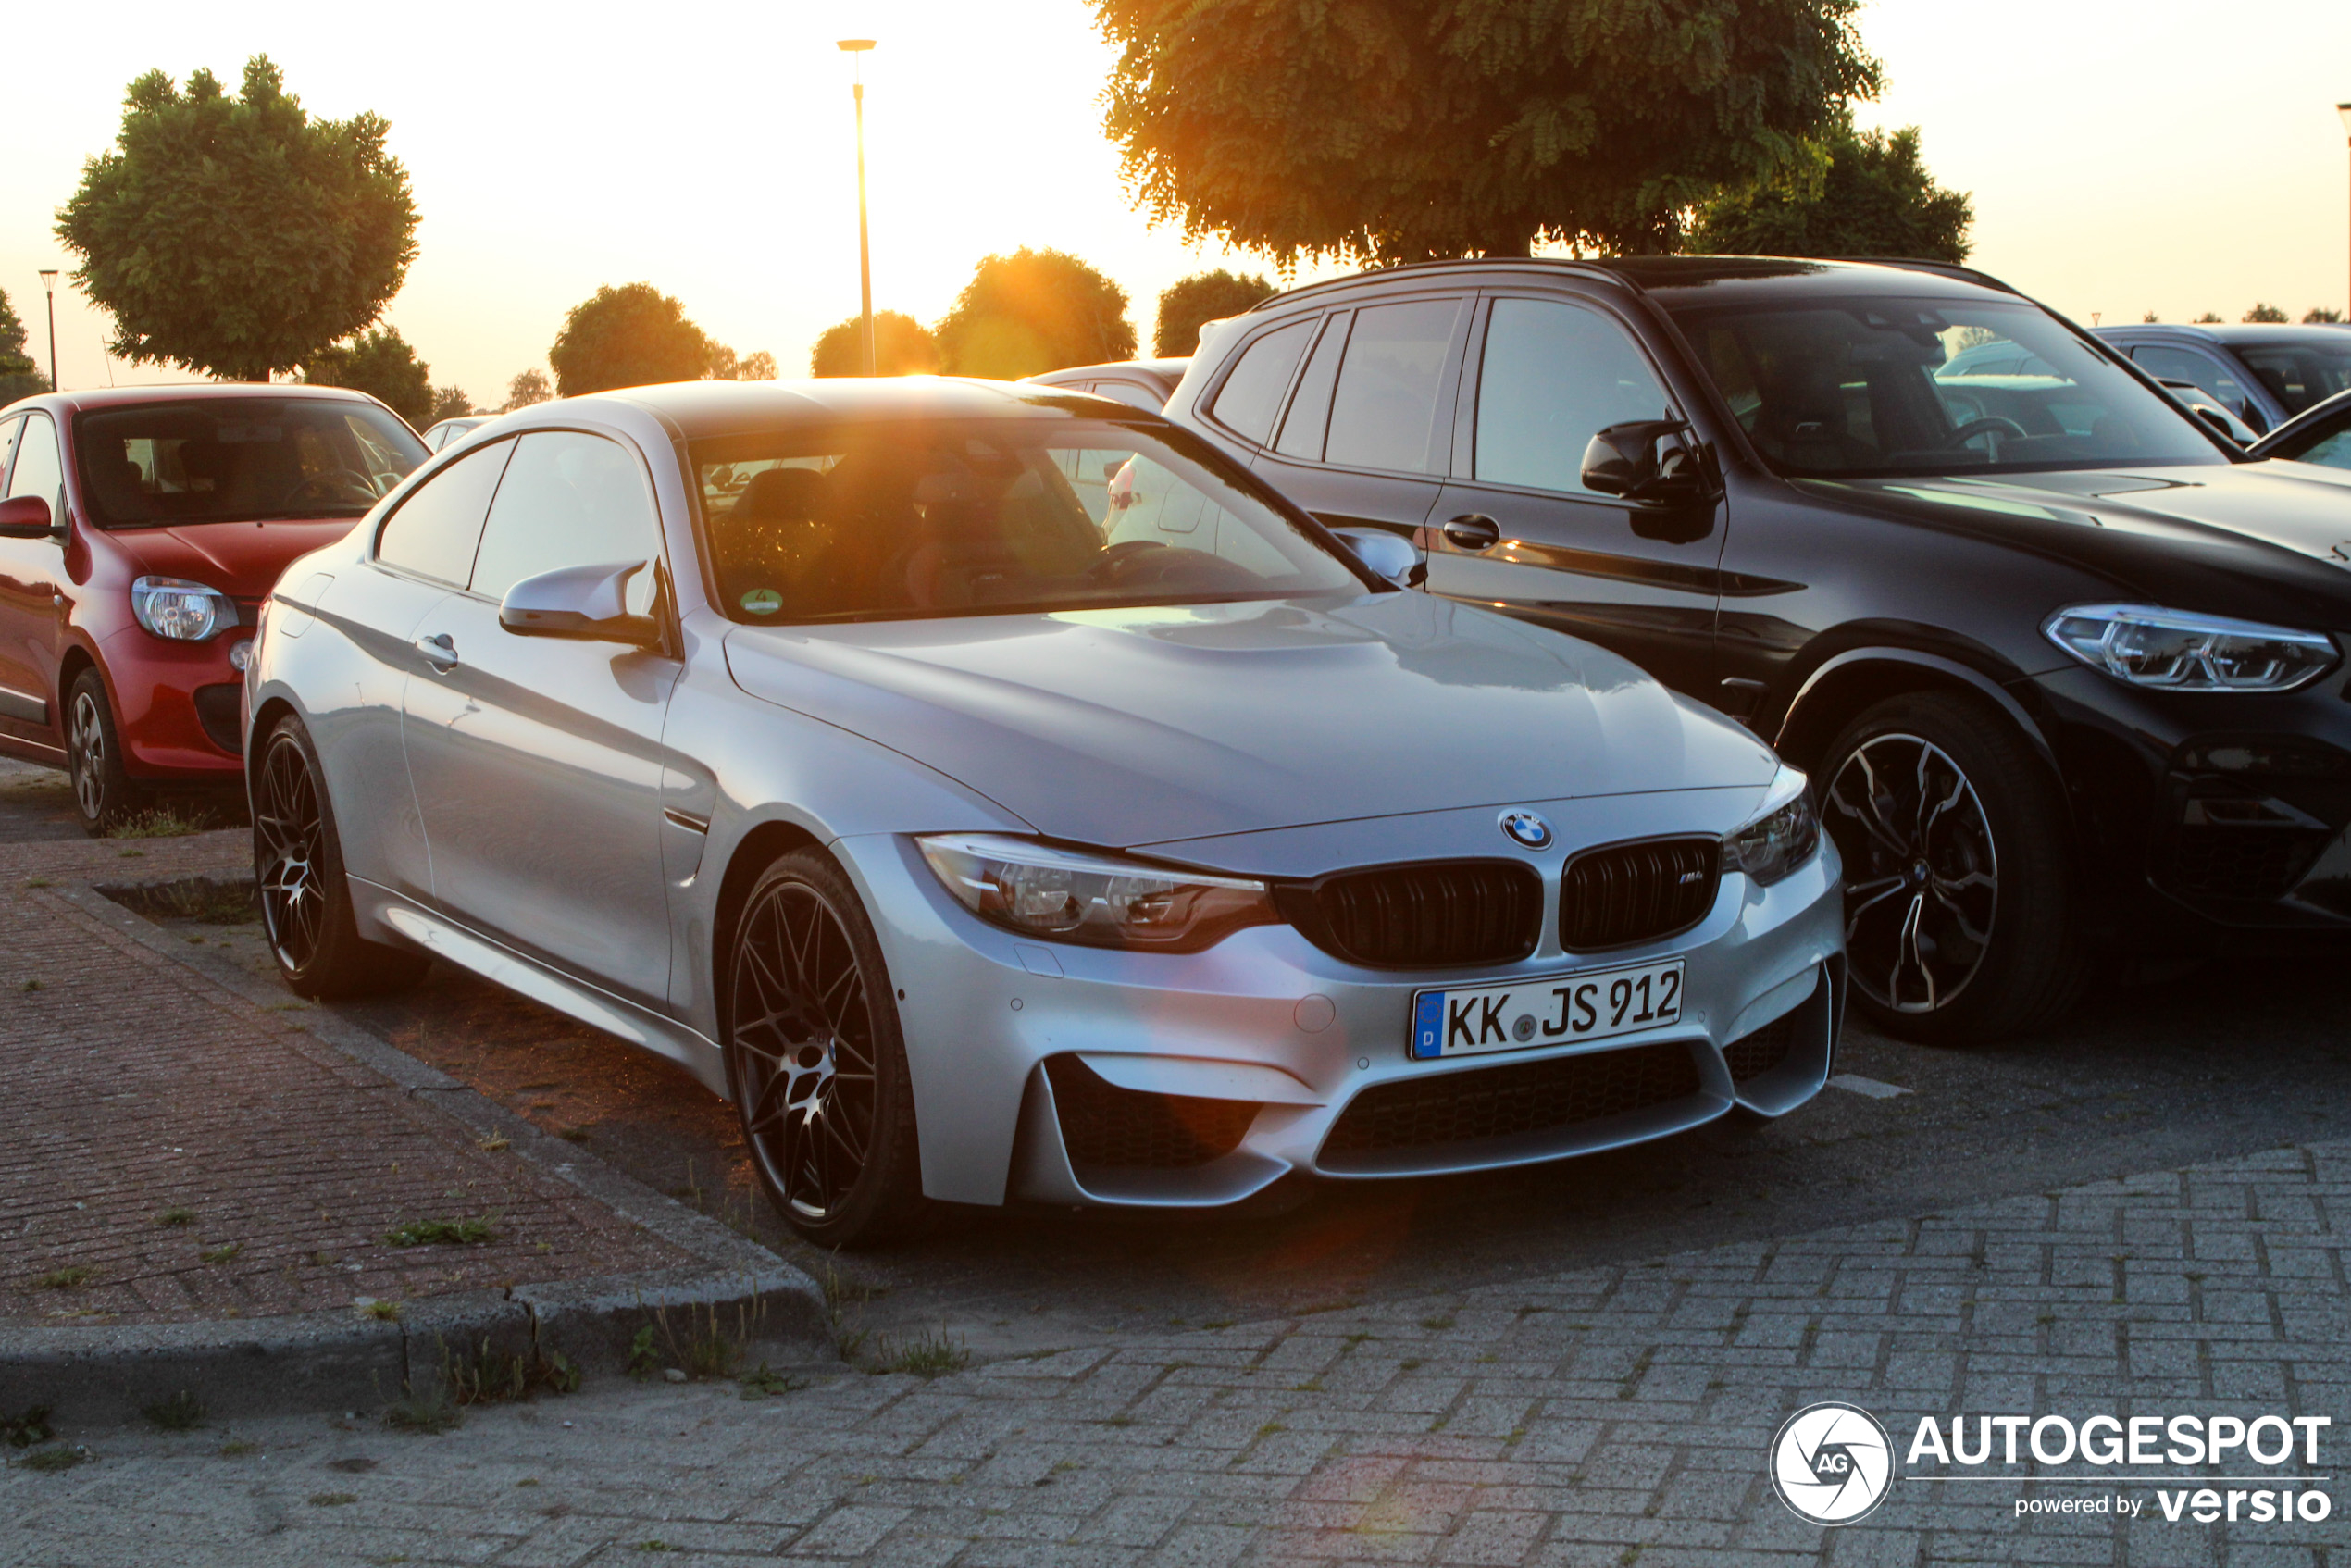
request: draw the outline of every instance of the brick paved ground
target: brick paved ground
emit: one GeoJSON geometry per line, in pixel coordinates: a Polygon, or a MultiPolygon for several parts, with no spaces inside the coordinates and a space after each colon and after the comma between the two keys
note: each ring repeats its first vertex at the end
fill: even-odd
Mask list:
{"type": "Polygon", "coordinates": [[[567,1186],[509,1155],[479,1150],[455,1123],[303,1032],[108,929],[58,895],[66,883],[249,875],[249,839],[233,830],[177,839],[0,844],[0,1319],[44,1325],[162,1321],[347,1308],[356,1297],[392,1299],[667,1266],[685,1257],[567,1186]],[[413,1221],[493,1217],[496,1239],[487,1244],[392,1247],[385,1233],[413,1221]]]}
{"type": "Polygon", "coordinates": [[[1770,1493],[1760,1460],[1784,1416],[1819,1398],[1856,1400],[1904,1435],[1922,1412],[2329,1414],[2328,1456],[2351,1438],[2351,1312],[2342,1223],[2351,1204],[2351,1143],[2330,1142],[1923,1216],[1213,1329],[1132,1333],[934,1379],[841,1373],[773,1398],[723,1385],[608,1384],[571,1398],[476,1412],[465,1429],[436,1438],[392,1434],[368,1422],[280,1421],[177,1437],[126,1432],[90,1437],[94,1462],[68,1472],[0,1476],[0,1568],[71,1564],[715,1563],[769,1558],[975,1568],[1325,1562],[1554,1565],[2029,1563],[2320,1565],[2351,1560],[2344,1517],[2295,1526],[2165,1524],[2151,1498],[2139,1520],[2014,1518],[2014,1499],[2067,1488],[1905,1483],[1864,1523],[1831,1532],[1799,1523],[1770,1493]]]}

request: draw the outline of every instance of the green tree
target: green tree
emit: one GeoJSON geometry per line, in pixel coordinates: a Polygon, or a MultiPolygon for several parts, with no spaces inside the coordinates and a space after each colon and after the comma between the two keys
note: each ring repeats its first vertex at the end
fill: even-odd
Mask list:
{"type": "Polygon", "coordinates": [[[1876,93],[1880,68],[1862,51],[1853,20],[1861,0],[1092,0],[1099,26],[1123,54],[1107,89],[1106,126],[1141,205],[1153,218],[1178,219],[1188,239],[1214,238],[1291,263],[1324,256],[1383,263],[1476,254],[1524,255],[1538,237],[1611,251],[1651,252],[1676,248],[1682,214],[1723,190],[1760,185],[1818,158],[1810,144],[1833,131],[1845,103],[1876,93]]]}
{"type": "MultiPolygon", "coordinates": [[[[887,376],[938,373],[941,363],[940,347],[932,333],[909,315],[885,309],[875,314],[877,375],[887,376]]],[[[811,375],[821,378],[863,376],[862,317],[852,317],[826,330],[815,341],[811,353],[811,375]]]]}
{"type": "Polygon", "coordinates": [[[2222,323],[2224,318],[2216,312],[2208,311],[2195,318],[2196,324],[2218,324],[2222,323]]]}
{"type": "Polygon", "coordinates": [[[1238,315],[1276,292],[1275,286],[1260,275],[1239,276],[1223,268],[1183,277],[1160,294],[1154,338],[1155,354],[1164,357],[1189,356],[1198,347],[1200,330],[1206,322],[1238,315]]]}
{"type": "Polygon", "coordinates": [[[116,324],[110,353],[132,362],[171,364],[225,378],[257,380],[306,363],[318,350],[371,326],[399,287],[416,253],[417,215],[404,169],[385,149],[388,123],[370,112],[344,121],[311,120],[267,56],[255,56],[245,67],[241,95],[230,99],[208,70],[191,75],[184,94],[158,69],[131,83],[117,145],[85,163],[81,185],[59,215],[56,232],[82,261],[73,279],[116,324]]]}
{"type": "Polygon", "coordinates": [[[1721,195],[1700,207],[1686,248],[1708,254],[1916,258],[1959,263],[1967,257],[1972,212],[1970,195],[1938,187],[1921,160],[1919,130],[1857,132],[1847,118],[1823,143],[1823,162],[1789,178],[1721,195]]]}
{"type": "Polygon", "coordinates": [[[4,290],[0,290],[0,407],[20,398],[50,391],[49,383],[27,348],[27,331],[4,290]]]}
{"type": "Polygon", "coordinates": [[[772,380],[777,379],[777,364],[771,351],[761,350],[745,356],[740,363],[736,379],[743,380],[772,380]]]}
{"type": "Polygon", "coordinates": [[[731,377],[736,355],[685,317],[679,301],[639,281],[619,287],[605,286],[570,312],[549,354],[558,395],[568,397],[623,387],[731,377]]]}
{"type": "Polygon", "coordinates": [[[550,401],[554,395],[546,374],[535,367],[517,373],[509,382],[507,401],[500,411],[505,412],[550,401]]]}
{"type": "Polygon", "coordinates": [[[431,405],[420,429],[447,419],[469,416],[478,412],[467,394],[455,385],[432,389],[431,405]]]}
{"type": "Polygon", "coordinates": [[[936,334],[946,367],[952,374],[1012,380],[1064,367],[1132,358],[1137,347],[1136,332],[1126,316],[1128,301],[1124,290],[1088,264],[1064,253],[1022,248],[1012,255],[985,256],[936,334]]]}
{"type": "Polygon", "coordinates": [[[2286,323],[2291,319],[2287,312],[2281,307],[2266,303],[2257,303],[2242,318],[2245,323],[2286,323]]]}
{"type": "Polygon", "coordinates": [[[312,354],[305,367],[305,380],[313,384],[348,388],[364,392],[384,403],[419,430],[434,419],[435,393],[429,380],[429,366],[420,360],[394,328],[372,329],[347,343],[331,345],[312,354]]]}
{"type": "Polygon", "coordinates": [[[2302,318],[2303,324],[2320,324],[2341,323],[2345,319],[2344,312],[2324,307],[2311,307],[2302,318]]]}

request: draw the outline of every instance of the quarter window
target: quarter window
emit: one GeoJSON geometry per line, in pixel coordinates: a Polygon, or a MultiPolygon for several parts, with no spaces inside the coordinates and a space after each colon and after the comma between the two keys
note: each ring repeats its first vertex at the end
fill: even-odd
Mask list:
{"type": "Polygon", "coordinates": [[[1211,412],[1219,424],[1262,446],[1269,440],[1285,392],[1314,324],[1310,320],[1283,327],[1260,337],[1247,348],[1219,391],[1211,412]]]}
{"type": "MultiPolygon", "coordinates": [[[[582,432],[547,431],[522,435],[490,510],[471,579],[473,591],[500,600],[516,582],[547,572],[579,566],[651,562],[661,554],[657,514],[641,466],[631,454],[612,440],[582,432]]],[[[650,614],[654,591],[653,573],[643,572],[629,580],[628,608],[631,614],[650,614]]]]}
{"type": "Polygon", "coordinates": [[[2210,357],[2189,350],[2159,345],[2143,345],[2132,350],[2132,357],[2150,375],[2158,379],[2188,381],[2214,396],[2240,417],[2245,417],[2251,399],[2244,384],[2210,357]]]}
{"type": "Polygon", "coordinates": [[[1276,450],[1283,454],[1316,462],[1322,458],[1332,398],[1341,356],[1345,349],[1351,312],[1339,312],[1331,317],[1312,355],[1283,426],[1276,450]]]}
{"type": "Polygon", "coordinates": [[[1474,473],[1480,481],[1562,492],[1583,492],[1580,475],[1583,454],[1594,433],[1613,424],[1668,417],[1668,396],[1641,352],[1622,327],[1598,311],[1557,301],[1498,299],[1492,306],[1479,376],[1474,473]]]}
{"type": "Polygon", "coordinates": [[[454,586],[463,586],[470,575],[489,504],[516,443],[504,441],[471,454],[428,478],[404,500],[384,526],[378,541],[378,556],[383,562],[454,586]]]}
{"type": "Polygon", "coordinates": [[[63,474],[54,423],[47,415],[36,412],[26,416],[19,451],[9,475],[6,497],[37,496],[48,502],[54,524],[64,519],[63,474]]]}
{"type": "Polygon", "coordinates": [[[1358,309],[1338,374],[1325,451],[1325,461],[1337,465],[1424,473],[1437,471],[1448,448],[1438,440],[1437,396],[1462,302],[1444,298],[1358,309]]]}

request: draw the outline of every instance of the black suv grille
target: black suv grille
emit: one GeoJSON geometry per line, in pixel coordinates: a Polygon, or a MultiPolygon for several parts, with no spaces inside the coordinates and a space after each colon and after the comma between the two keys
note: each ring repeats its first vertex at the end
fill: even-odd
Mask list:
{"type": "Polygon", "coordinates": [[[1734,1083],[1743,1084],[1773,1070],[1785,1060],[1797,1040],[1798,1020],[1810,1014],[1812,1008],[1802,1004],[1790,1013],[1725,1046],[1723,1052],[1734,1083]]]}
{"type": "Polygon", "coordinates": [[[1350,1103],[1325,1139],[1321,1157],[1326,1162],[1350,1156],[1487,1140],[1561,1128],[1578,1123],[1664,1104],[1698,1093],[1702,1083],[1687,1045],[1665,1042],[1563,1058],[1393,1082],[1368,1089],[1350,1103]]]}
{"type": "Polygon", "coordinates": [[[1057,1055],[1047,1060],[1062,1136],[1074,1167],[1175,1169],[1199,1166],[1233,1151],[1245,1136],[1260,1107],[1255,1103],[1133,1091],[1110,1084],[1074,1055],[1057,1055]]]}
{"type": "Polygon", "coordinates": [[[1280,890],[1284,914],[1320,947],[1350,962],[1375,967],[1447,966],[1515,962],[1535,952],[1542,922],[1542,883],[1532,866],[1507,861],[1461,861],[1372,868],[1327,876],[1310,885],[1280,890]]]}
{"type": "Polygon", "coordinates": [[[2282,897],[2297,883],[2325,842],[2325,835],[2289,828],[2226,826],[2187,826],[2177,829],[2172,851],[2170,880],[2179,891],[2194,896],[2267,902],[2282,897]]]}
{"type": "Polygon", "coordinates": [[[1689,838],[1611,846],[1581,853],[1568,865],[1561,890],[1561,946],[1570,952],[1587,952],[1661,940],[1695,926],[1713,905],[1720,876],[1722,845],[1712,838],[1689,838]]]}

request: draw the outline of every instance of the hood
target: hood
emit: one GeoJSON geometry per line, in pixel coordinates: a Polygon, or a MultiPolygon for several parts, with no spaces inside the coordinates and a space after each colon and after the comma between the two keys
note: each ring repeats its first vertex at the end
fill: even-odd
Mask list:
{"type": "Polygon", "coordinates": [[[1768,782],[1777,762],[1752,734],[1673,694],[1630,664],[1593,646],[1450,601],[1406,592],[1346,598],[895,622],[822,629],[735,627],[725,641],[732,675],[751,693],[876,740],[978,790],[1052,838],[1117,847],[1365,817],[1594,795],[1768,782]]]}
{"type": "Polygon", "coordinates": [[[107,537],[136,560],[142,575],[168,576],[203,582],[239,599],[256,600],[267,595],[291,561],[345,537],[360,518],[255,522],[217,522],[165,528],[111,529],[107,537]]]}
{"type": "Polygon", "coordinates": [[[2057,555],[2109,578],[2124,594],[2180,607],[2271,620],[2285,616],[2325,629],[2351,628],[2351,472],[2275,460],[2257,463],[1973,478],[1957,476],[1848,481],[1798,481],[1806,492],[1935,527],[1996,535],[2057,555]]]}

